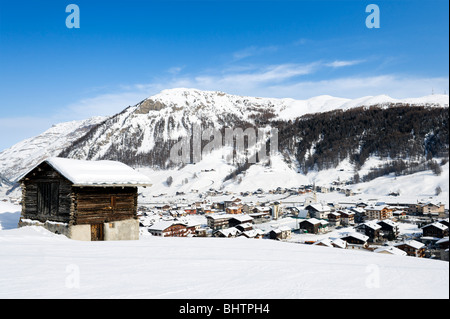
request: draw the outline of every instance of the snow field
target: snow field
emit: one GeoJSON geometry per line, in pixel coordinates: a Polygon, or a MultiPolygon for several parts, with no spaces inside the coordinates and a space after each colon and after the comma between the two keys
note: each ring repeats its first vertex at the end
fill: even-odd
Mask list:
{"type": "Polygon", "coordinates": [[[434,260],[393,256],[332,248],[293,244],[267,240],[204,238],[172,238],[142,237],[139,241],[93,242],[72,241],[62,236],[52,234],[39,227],[27,227],[0,232],[0,298],[210,298],[371,298],[448,298],[449,284],[448,263],[434,260]]]}

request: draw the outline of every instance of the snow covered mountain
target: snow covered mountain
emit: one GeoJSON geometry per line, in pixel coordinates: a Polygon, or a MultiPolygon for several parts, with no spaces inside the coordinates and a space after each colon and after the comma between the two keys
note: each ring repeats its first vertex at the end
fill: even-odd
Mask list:
{"type": "Polygon", "coordinates": [[[106,120],[102,125],[94,128],[79,140],[74,143],[63,152],[61,156],[90,159],[114,159],[123,161],[131,165],[140,165],[164,168],[168,167],[167,159],[170,149],[179,138],[190,134],[194,124],[200,124],[202,128],[211,127],[218,129],[226,128],[271,126],[271,122],[292,120],[306,114],[319,113],[339,109],[345,110],[358,107],[375,105],[384,106],[399,104],[409,105],[448,106],[448,95],[433,95],[421,98],[400,100],[393,99],[387,96],[367,97],[353,100],[324,96],[303,100],[264,98],[237,96],[215,91],[203,91],[192,89],[172,89],[166,90],[143,101],[106,120]]]}
{"type": "MultiPolygon", "coordinates": [[[[449,95],[432,95],[423,97],[398,100],[384,95],[350,99],[327,96],[320,96],[304,100],[266,98],[231,95],[222,92],[180,88],[165,90],[138,103],[109,118],[98,118],[59,124],[38,136],[19,143],[0,153],[0,174],[13,182],[31,167],[47,157],[54,156],[94,160],[108,159],[117,160],[150,172],[154,176],[160,176],[164,179],[158,182],[166,186],[165,181],[170,175],[174,180],[174,189],[203,189],[209,187],[235,187],[237,181],[249,188],[267,188],[267,182],[272,187],[311,182],[303,169],[308,165],[316,167],[307,174],[317,174],[321,171],[346,163],[351,166],[352,176],[354,172],[354,159],[341,155],[333,162],[323,164],[324,153],[322,144],[328,140],[321,132],[311,132],[301,126],[307,121],[327,112],[353,110],[360,113],[372,106],[387,110],[394,106],[420,106],[430,109],[449,108],[449,95]],[[203,128],[212,127],[219,130],[251,127],[278,128],[281,135],[279,154],[272,157],[270,161],[244,168],[225,161],[221,154],[216,153],[204,158],[193,170],[191,165],[179,167],[169,161],[170,150],[181,138],[192,133],[194,125],[199,125],[203,128]],[[271,171],[274,179],[257,179],[264,171],[271,171]]],[[[445,126],[441,124],[442,119],[433,114],[428,114],[429,120],[423,130],[438,126],[441,131],[414,132],[404,138],[412,138],[416,142],[405,144],[417,146],[414,152],[422,152],[424,157],[429,151],[443,152],[449,145],[441,145],[448,133],[448,115],[445,126]]],[[[366,129],[363,134],[357,132],[346,142],[356,149],[364,149],[366,129]]],[[[352,119],[341,119],[337,113],[338,120],[344,123],[340,130],[346,132],[346,126],[352,126],[352,119]]],[[[328,128],[335,119],[331,117],[319,120],[328,128]]],[[[378,156],[375,151],[368,149],[367,158],[378,156]]],[[[400,113],[398,122],[405,116],[400,113]]],[[[401,154],[412,151],[406,148],[401,154]]],[[[318,127],[313,120],[311,125],[318,127]]],[[[377,131],[370,134],[377,135],[377,131]]]]}
{"type": "Polygon", "coordinates": [[[55,125],[38,136],[27,139],[16,144],[0,153],[0,173],[5,178],[13,182],[17,180],[22,174],[48,157],[55,156],[85,134],[94,126],[102,122],[106,118],[102,117],[95,117],[85,120],[60,123],[55,125]]]}

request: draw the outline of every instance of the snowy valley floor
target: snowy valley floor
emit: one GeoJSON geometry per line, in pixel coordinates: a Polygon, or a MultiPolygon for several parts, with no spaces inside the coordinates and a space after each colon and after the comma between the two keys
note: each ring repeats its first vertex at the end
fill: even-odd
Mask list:
{"type": "Polygon", "coordinates": [[[409,257],[405,257],[265,240],[239,238],[233,239],[207,238],[162,238],[146,236],[137,241],[97,242],[83,242],[70,240],[63,236],[53,234],[39,227],[25,227],[20,229],[0,230],[0,298],[184,298],[188,299],[205,298],[211,299],[222,298],[383,298],[449,298],[449,267],[447,262],[409,257]]]}

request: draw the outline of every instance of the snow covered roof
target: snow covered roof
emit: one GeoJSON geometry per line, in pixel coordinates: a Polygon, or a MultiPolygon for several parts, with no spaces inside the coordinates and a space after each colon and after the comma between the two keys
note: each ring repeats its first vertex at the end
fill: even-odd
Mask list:
{"type": "Polygon", "coordinates": [[[381,247],[373,251],[376,253],[388,253],[393,255],[406,256],[407,254],[406,252],[393,246],[389,246],[385,247],[381,247]]]}
{"type": "Polygon", "coordinates": [[[364,213],[365,211],[365,209],[363,208],[357,207],[353,207],[355,208],[351,208],[351,210],[357,213],[364,213]]]}
{"type": "Polygon", "coordinates": [[[315,218],[310,218],[306,220],[304,220],[314,225],[321,223],[321,221],[315,218]]]}
{"type": "Polygon", "coordinates": [[[252,217],[248,215],[233,215],[232,218],[237,220],[241,222],[242,223],[249,222],[253,220],[253,217],[252,217]]]}
{"type": "Polygon", "coordinates": [[[329,212],[331,210],[329,206],[320,204],[312,204],[308,205],[308,207],[312,207],[314,209],[319,212],[329,212]]]}
{"type": "Polygon", "coordinates": [[[381,226],[377,224],[377,221],[369,221],[362,224],[374,230],[377,230],[382,228],[381,226]]]}
{"type": "Polygon", "coordinates": [[[236,228],[234,227],[229,227],[231,228],[222,229],[217,231],[217,232],[222,233],[225,237],[234,236],[235,236],[241,232],[236,228]]]}
{"type": "Polygon", "coordinates": [[[449,236],[445,237],[436,242],[436,244],[441,244],[442,243],[449,242],[449,237],[447,237],[449,236]]]}
{"type": "Polygon", "coordinates": [[[340,238],[340,239],[350,237],[352,237],[365,242],[369,239],[369,237],[360,233],[354,232],[350,232],[348,233],[340,238]]]}
{"type": "Polygon", "coordinates": [[[320,244],[325,245],[325,246],[334,248],[335,247],[342,248],[346,248],[347,244],[344,240],[338,238],[334,239],[330,238],[324,238],[322,239],[317,241],[312,245],[318,245],[320,244]]]}
{"type": "Polygon", "coordinates": [[[246,223],[242,223],[238,225],[236,225],[244,228],[250,227],[253,227],[253,224],[248,222],[244,222],[246,223]]]}
{"type": "Polygon", "coordinates": [[[346,248],[347,244],[345,241],[339,238],[337,238],[333,240],[332,243],[333,246],[337,246],[339,248],[346,248]]]}
{"type": "Polygon", "coordinates": [[[365,207],[365,210],[368,211],[381,211],[386,208],[388,207],[385,205],[378,205],[376,206],[369,206],[365,207]]]}
{"type": "Polygon", "coordinates": [[[321,244],[328,247],[333,247],[332,242],[330,238],[324,238],[319,240],[314,243],[313,244],[313,245],[317,245],[321,244]]]}
{"type": "Polygon", "coordinates": [[[257,235],[261,236],[264,235],[264,231],[260,229],[253,229],[251,230],[245,231],[242,233],[245,237],[252,238],[259,236],[257,235]]]}
{"type": "Polygon", "coordinates": [[[173,225],[177,224],[186,225],[186,224],[180,222],[172,221],[162,221],[158,222],[149,227],[149,230],[162,231],[163,231],[173,225]]]}
{"type": "Polygon", "coordinates": [[[238,215],[228,214],[218,213],[214,213],[206,216],[206,218],[208,218],[216,220],[225,219],[229,219],[234,217],[234,218],[238,215]]]}
{"type": "Polygon", "coordinates": [[[51,157],[44,161],[52,167],[76,186],[151,186],[151,182],[150,178],[138,172],[124,163],[113,161],[104,160],[100,161],[93,161],[70,159],[65,158],[51,157]]]}
{"type": "Polygon", "coordinates": [[[439,229],[444,230],[448,229],[448,226],[445,225],[438,222],[434,222],[436,223],[429,224],[422,227],[422,229],[425,228],[433,226],[439,229]]]}
{"type": "Polygon", "coordinates": [[[377,224],[379,224],[383,223],[390,226],[394,227],[398,227],[399,225],[399,224],[393,221],[388,219],[383,219],[385,220],[378,221],[377,224]]]}
{"type": "Polygon", "coordinates": [[[410,241],[406,241],[399,243],[393,245],[397,247],[398,246],[405,245],[405,244],[416,249],[420,249],[426,246],[422,243],[414,240],[408,240],[410,241]]]}

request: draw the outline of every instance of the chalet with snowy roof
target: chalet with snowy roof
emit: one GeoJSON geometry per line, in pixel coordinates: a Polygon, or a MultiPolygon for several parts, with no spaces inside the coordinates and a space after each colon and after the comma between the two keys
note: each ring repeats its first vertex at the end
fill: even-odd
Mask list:
{"type": "Polygon", "coordinates": [[[333,248],[337,248],[346,249],[348,244],[347,243],[347,242],[343,240],[338,238],[334,239],[328,238],[323,238],[323,239],[316,241],[318,242],[313,243],[313,245],[322,246],[333,248]]]}
{"type": "Polygon", "coordinates": [[[311,204],[307,206],[306,205],[305,210],[308,210],[311,217],[319,219],[323,219],[327,218],[327,216],[331,211],[330,207],[326,205],[320,204],[311,204]]]}
{"type": "Polygon", "coordinates": [[[350,248],[354,248],[359,246],[363,248],[367,247],[368,243],[369,237],[360,233],[356,232],[351,232],[339,238],[342,240],[346,241],[350,247],[350,248]]]}
{"type": "Polygon", "coordinates": [[[270,239],[281,240],[287,239],[291,237],[291,228],[286,226],[283,226],[276,229],[271,230],[268,235],[270,239]]]}
{"type": "Polygon", "coordinates": [[[328,214],[328,221],[331,226],[340,226],[341,222],[341,214],[338,212],[332,212],[328,214]]]}
{"type": "Polygon", "coordinates": [[[393,246],[383,246],[374,250],[374,253],[378,253],[392,255],[402,256],[406,256],[407,254],[406,252],[393,246]]]}
{"type": "Polygon", "coordinates": [[[392,211],[393,216],[396,220],[400,220],[405,219],[407,218],[407,214],[408,214],[407,210],[399,209],[392,211]]]}
{"type": "Polygon", "coordinates": [[[233,215],[216,213],[217,214],[211,214],[206,216],[207,222],[207,226],[213,230],[217,230],[224,229],[229,227],[229,219],[233,217],[233,215]]]}
{"type": "Polygon", "coordinates": [[[354,223],[361,223],[365,221],[367,217],[365,213],[365,209],[361,207],[352,207],[354,208],[350,208],[350,211],[354,213],[354,219],[353,217],[354,223]]]}
{"type": "Polygon", "coordinates": [[[249,216],[253,218],[253,223],[255,224],[267,222],[270,218],[271,217],[270,212],[263,212],[259,213],[250,213],[249,216]]]}
{"type": "Polygon", "coordinates": [[[340,221],[341,225],[345,226],[354,225],[355,223],[355,213],[349,210],[345,209],[344,210],[340,210],[336,211],[340,214],[340,221]]]}
{"type": "Polygon", "coordinates": [[[378,220],[382,220],[390,218],[393,216],[392,213],[393,211],[389,206],[385,205],[377,205],[375,206],[369,206],[365,207],[365,213],[368,219],[371,220],[375,219],[378,220]]]}
{"type": "Polygon", "coordinates": [[[394,248],[395,247],[402,250],[406,252],[408,256],[420,257],[424,257],[425,255],[425,250],[426,248],[424,244],[420,242],[413,240],[409,240],[401,243],[394,244],[394,248]]]}
{"type": "Polygon", "coordinates": [[[243,223],[236,226],[235,227],[242,232],[248,231],[253,229],[253,224],[248,222],[244,223],[243,223]]]}
{"type": "Polygon", "coordinates": [[[263,238],[265,234],[263,230],[259,229],[253,229],[245,231],[244,231],[239,235],[237,236],[240,236],[248,238],[253,238],[258,239],[263,238]]]}
{"type": "Polygon", "coordinates": [[[378,221],[377,224],[382,227],[381,228],[381,232],[383,237],[389,240],[394,240],[399,234],[399,224],[391,220],[385,219],[387,220],[378,221]]]}
{"type": "Polygon", "coordinates": [[[328,229],[328,222],[327,222],[323,220],[319,220],[315,218],[309,218],[311,219],[304,220],[299,223],[299,229],[300,229],[308,233],[315,234],[326,232],[328,229]]]}
{"type": "Polygon", "coordinates": [[[229,228],[221,229],[216,231],[213,233],[213,237],[217,237],[232,238],[236,237],[241,234],[241,231],[235,227],[231,227],[229,228]]]}
{"type": "Polygon", "coordinates": [[[370,241],[373,242],[379,241],[381,238],[381,230],[382,226],[378,225],[376,221],[368,221],[355,227],[356,231],[365,235],[368,236],[370,241]]]}
{"type": "Polygon", "coordinates": [[[243,214],[239,215],[236,215],[230,218],[229,221],[229,225],[230,227],[234,227],[241,224],[246,223],[254,224],[253,223],[253,219],[251,216],[243,214]]]}
{"type": "Polygon", "coordinates": [[[148,228],[148,232],[154,236],[167,237],[187,237],[187,236],[195,233],[195,226],[188,227],[188,224],[172,221],[161,221],[154,224],[148,228]]]}
{"type": "Polygon", "coordinates": [[[425,202],[419,202],[417,205],[417,209],[419,213],[419,214],[426,215],[432,215],[442,217],[444,217],[445,213],[445,205],[441,203],[425,202]]]}
{"type": "Polygon", "coordinates": [[[442,238],[448,236],[449,236],[449,227],[439,222],[436,222],[422,227],[423,235],[423,237],[429,237],[442,238]]]}
{"type": "Polygon", "coordinates": [[[139,221],[137,217],[137,207],[138,187],[152,186],[149,178],[122,163],[113,161],[87,161],[53,157],[42,162],[19,179],[22,189],[22,211],[19,226],[36,225],[41,225],[53,232],[63,234],[72,239],[91,241],[106,240],[139,240],[139,221]]]}

